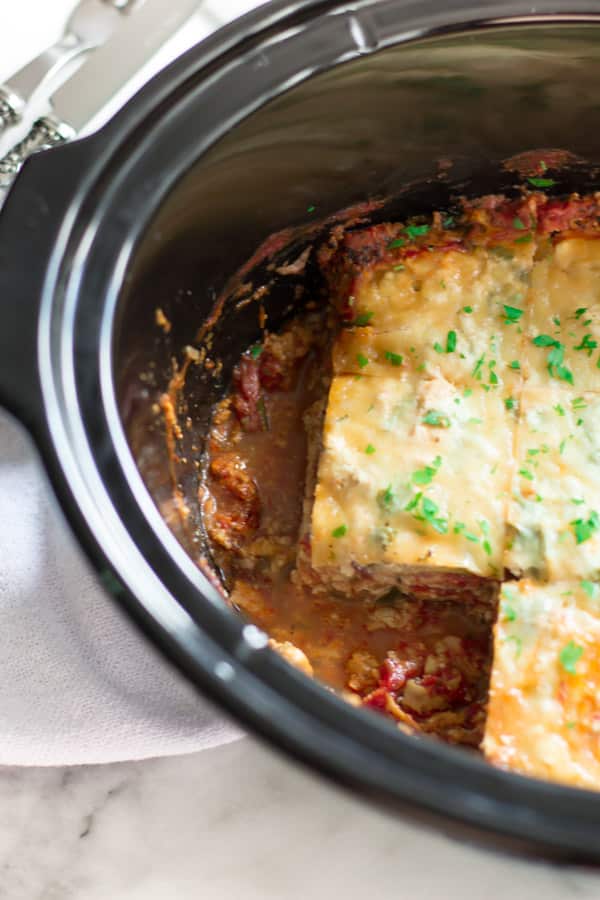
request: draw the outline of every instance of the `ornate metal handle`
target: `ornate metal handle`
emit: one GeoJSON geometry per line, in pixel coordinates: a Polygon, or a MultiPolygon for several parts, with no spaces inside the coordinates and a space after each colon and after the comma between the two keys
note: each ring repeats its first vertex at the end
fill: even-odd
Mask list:
{"type": "Polygon", "coordinates": [[[10,127],[15,124],[20,120],[25,103],[17,94],[5,87],[0,87],[0,132],[10,127]]]}
{"type": "Polygon", "coordinates": [[[51,148],[75,137],[75,130],[67,124],[52,116],[47,116],[39,119],[33,124],[28,134],[7,153],[0,161],[0,188],[9,189],[27,158],[37,152],[51,148]]]}

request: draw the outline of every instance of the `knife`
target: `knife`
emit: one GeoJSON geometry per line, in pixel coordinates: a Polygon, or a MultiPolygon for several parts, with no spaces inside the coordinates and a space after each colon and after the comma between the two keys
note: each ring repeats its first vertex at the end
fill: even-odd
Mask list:
{"type": "Polygon", "coordinates": [[[80,69],[50,97],[50,112],[35,121],[27,135],[0,160],[0,188],[8,190],[28,156],[36,152],[47,149],[72,139],[121,92],[160,48],[186,21],[197,9],[199,0],[147,0],[135,14],[125,18],[122,24],[109,40],[84,62],[80,69]]]}

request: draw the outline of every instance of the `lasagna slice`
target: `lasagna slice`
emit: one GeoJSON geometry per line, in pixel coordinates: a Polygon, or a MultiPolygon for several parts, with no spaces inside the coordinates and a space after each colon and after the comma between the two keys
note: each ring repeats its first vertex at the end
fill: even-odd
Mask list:
{"type": "Polygon", "coordinates": [[[600,783],[600,712],[598,701],[600,686],[600,587],[589,580],[543,584],[525,580],[503,584],[498,620],[495,629],[495,644],[488,713],[483,748],[488,759],[498,765],[532,776],[565,782],[583,787],[597,788],[600,783]]]}
{"type": "Polygon", "coordinates": [[[600,394],[588,392],[578,395],[561,383],[553,380],[544,388],[524,388],[521,398],[516,444],[516,461],[508,509],[508,538],[504,565],[513,575],[535,577],[541,580],[592,579],[600,578],[600,394]]]}
{"type": "Polygon", "coordinates": [[[498,392],[457,388],[443,378],[388,377],[372,378],[343,375],[333,377],[322,431],[315,427],[311,442],[322,440],[318,457],[313,498],[310,477],[297,576],[316,591],[334,591],[347,596],[381,596],[393,589],[427,599],[476,599],[489,594],[488,588],[502,578],[507,496],[511,477],[513,433],[512,419],[498,392]]]}
{"type": "Polygon", "coordinates": [[[539,251],[544,255],[536,264],[532,273],[526,329],[525,372],[528,382],[533,386],[544,387],[552,381],[560,381],[580,394],[585,391],[600,389],[600,240],[591,238],[568,238],[539,251]]]}
{"type": "MultiPolygon", "coordinates": [[[[362,270],[352,279],[342,276],[340,259],[334,270],[338,282],[334,303],[342,307],[346,325],[333,347],[333,363],[335,372],[380,375],[394,374],[394,368],[423,375],[436,376],[471,387],[507,385],[509,395],[519,389],[523,337],[522,320],[525,315],[534,243],[520,245],[485,247],[418,248],[404,251],[401,262],[386,259],[362,270]]],[[[343,256],[349,269],[354,266],[352,253],[343,256]]]]}

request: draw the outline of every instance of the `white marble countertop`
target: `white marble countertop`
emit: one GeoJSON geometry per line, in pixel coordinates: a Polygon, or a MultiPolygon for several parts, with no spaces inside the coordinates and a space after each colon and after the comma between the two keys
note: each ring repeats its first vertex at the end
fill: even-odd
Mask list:
{"type": "MultiPolygon", "coordinates": [[[[600,897],[600,873],[519,859],[492,853],[392,817],[338,790],[248,738],[223,747],[188,756],[109,765],[68,768],[0,768],[0,897],[9,900],[221,900],[301,900],[342,896],[348,900],[400,897],[415,900],[519,900],[539,895],[548,900],[600,897]]],[[[4,21],[0,74],[2,78],[58,34],[73,0],[19,0],[4,21]]],[[[250,0],[208,0],[203,6],[210,19],[197,20],[166,49],[164,61],[210,29],[208,22],[234,15],[255,4],[250,0]]]]}

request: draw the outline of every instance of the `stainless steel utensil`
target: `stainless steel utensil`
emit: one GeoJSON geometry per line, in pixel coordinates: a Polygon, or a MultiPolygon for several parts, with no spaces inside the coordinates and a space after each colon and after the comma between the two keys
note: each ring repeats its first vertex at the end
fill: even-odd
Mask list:
{"type": "Polygon", "coordinates": [[[144,4],[133,16],[125,18],[120,28],[86,60],[74,76],[61,85],[49,100],[51,112],[35,121],[27,135],[0,160],[0,190],[9,188],[24,162],[32,153],[49,148],[72,138],[115,97],[192,14],[198,8],[198,0],[180,0],[166,8],[164,0],[144,0],[144,4]]]}
{"type": "Polygon", "coordinates": [[[22,68],[0,87],[0,132],[18,123],[32,97],[43,88],[49,91],[53,90],[59,85],[61,76],[68,77],[72,72],[72,66],[79,57],[82,62],[86,54],[103,44],[112,34],[121,21],[124,14],[128,13],[143,0],[80,0],[71,15],[59,40],[41,53],[22,68]]]}

